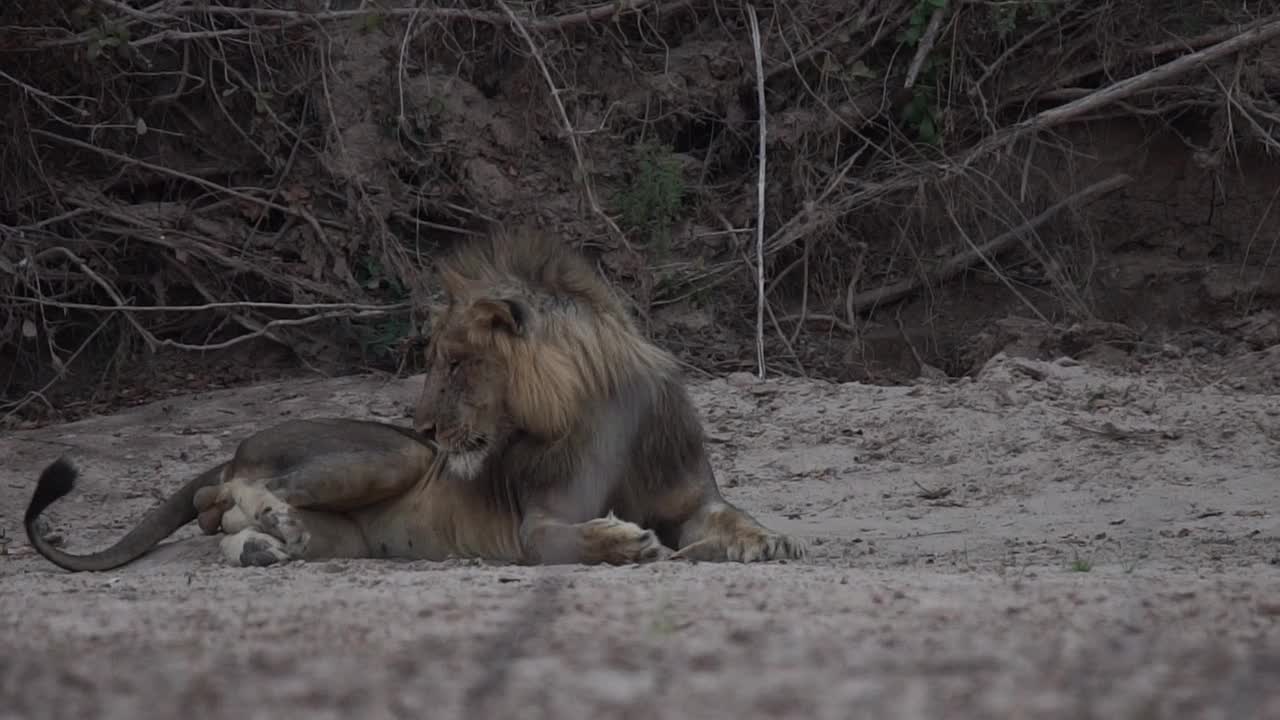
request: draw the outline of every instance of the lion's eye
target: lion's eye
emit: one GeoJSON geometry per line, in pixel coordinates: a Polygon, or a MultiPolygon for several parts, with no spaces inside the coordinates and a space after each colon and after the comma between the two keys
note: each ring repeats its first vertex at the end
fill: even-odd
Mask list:
{"type": "Polygon", "coordinates": [[[461,365],[461,361],[455,358],[450,360],[449,361],[448,367],[450,374],[456,373],[459,369],[461,365]]]}

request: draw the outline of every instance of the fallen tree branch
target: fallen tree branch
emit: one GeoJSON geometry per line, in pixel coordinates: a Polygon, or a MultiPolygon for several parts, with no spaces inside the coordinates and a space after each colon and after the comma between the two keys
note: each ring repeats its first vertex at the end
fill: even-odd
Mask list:
{"type": "Polygon", "coordinates": [[[955,255],[943,262],[931,271],[885,286],[858,294],[847,303],[847,308],[851,308],[853,313],[861,312],[873,307],[898,301],[912,294],[925,285],[949,280],[980,260],[997,256],[1007,250],[1014,242],[1052,218],[1065,208],[1121,188],[1133,181],[1130,175],[1119,174],[1093,184],[1064,199],[1013,229],[1001,234],[981,245],[955,255]]]}
{"type": "MultiPolygon", "coordinates": [[[[1152,58],[1178,51],[1197,50],[1226,41],[1267,24],[1267,20],[1258,20],[1242,27],[1237,25],[1217,28],[1192,38],[1180,38],[1130,50],[1127,55],[1135,58],[1144,56],[1152,58]]],[[[1022,104],[1034,99],[1044,99],[1048,93],[1054,93],[1086,77],[1102,72],[1116,63],[1113,59],[1106,59],[1075,66],[1068,73],[1053,78],[1053,88],[1046,90],[1037,90],[1019,93],[1001,101],[999,107],[1004,108],[1022,104]]],[[[985,75],[977,84],[986,79],[985,75]]]]}
{"type": "Polygon", "coordinates": [[[1078,100],[1044,111],[1014,127],[1024,132],[1052,127],[1106,105],[1131,96],[1143,89],[1175,77],[1226,55],[1280,36],[1280,16],[1273,16],[1272,20],[1212,46],[1182,56],[1150,70],[1122,80],[1078,100]]]}

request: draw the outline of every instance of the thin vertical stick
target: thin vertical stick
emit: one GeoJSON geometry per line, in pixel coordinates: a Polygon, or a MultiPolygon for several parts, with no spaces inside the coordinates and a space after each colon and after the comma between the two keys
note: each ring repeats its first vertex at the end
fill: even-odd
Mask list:
{"type": "Polygon", "coordinates": [[[750,23],[756,66],[758,105],[759,116],[758,123],[759,132],[757,196],[756,249],[757,292],[757,328],[756,335],[758,375],[761,380],[765,378],[764,325],[765,304],[764,259],[765,191],[766,167],[766,129],[765,77],[763,67],[761,39],[755,9],[749,3],[746,8],[750,23]]]}

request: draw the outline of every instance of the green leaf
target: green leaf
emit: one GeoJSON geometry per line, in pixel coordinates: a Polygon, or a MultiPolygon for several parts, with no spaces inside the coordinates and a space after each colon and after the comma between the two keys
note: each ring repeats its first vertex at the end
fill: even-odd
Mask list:
{"type": "Polygon", "coordinates": [[[936,141],[938,137],[936,127],[932,118],[926,115],[921,121],[918,130],[920,138],[926,142],[932,144],[936,141]]]}
{"type": "Polygon", "coordinates": [[[852,79],[874,79],[879,76],[875,71],[870,68],[864,61],[857,61],[847,69],[847,74],[852,79]]]}

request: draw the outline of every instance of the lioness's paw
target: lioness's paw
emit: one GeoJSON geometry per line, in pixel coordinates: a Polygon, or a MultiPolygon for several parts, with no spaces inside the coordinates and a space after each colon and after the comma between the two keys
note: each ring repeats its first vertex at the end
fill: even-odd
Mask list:
{"type": "Polygon", "coordinates": [[[283,543],[285,549],[292,557],[301,557],[309,544],[311,536],[297,516],[287,505],[267,506],[257,515],[256,520],[258,527],[264,532],[283,543]]]}
{"type": "Polygon", "coordinates": [[[246,529],[234,534],[225,536],[219,544],[224,558],[231,565],[241,567],[264,567],[287,562],[294,558],[287,551],[281,541],[267,534],[250,529],[246,529]]]}
{"type": "Polygon", "coordinates": [[[584,523],[585,554],[587,560],[615,564],[646,563],[669,559],[674,552],[662,544],[654,532],[627,521],[621,520],[611,514],[604,518],[598,518],[584,523]]]}

